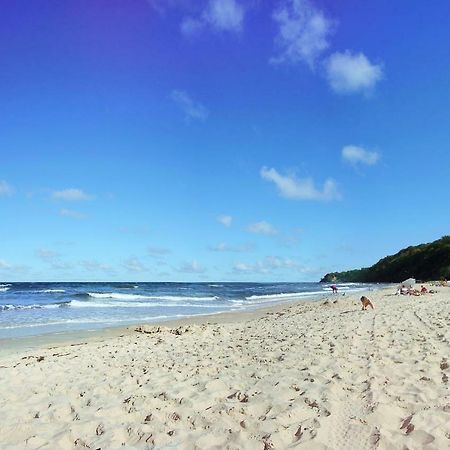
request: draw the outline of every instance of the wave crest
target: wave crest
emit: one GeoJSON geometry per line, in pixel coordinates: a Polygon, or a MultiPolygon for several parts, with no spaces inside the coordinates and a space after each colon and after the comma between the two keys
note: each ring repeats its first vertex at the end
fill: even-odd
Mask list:
{"type": "Polygon", "coordinates": [[[100,293],[90,292],[86,294],[90,297],[98,299],[128,300],[132,301],[135,300],[154,300],[177,301],[210,301],[217,300],[220,298],[216,296],[198,297],[190,296],[171,296],[167,295],[157,296],[140,295],[117,293],[100,293]]]}

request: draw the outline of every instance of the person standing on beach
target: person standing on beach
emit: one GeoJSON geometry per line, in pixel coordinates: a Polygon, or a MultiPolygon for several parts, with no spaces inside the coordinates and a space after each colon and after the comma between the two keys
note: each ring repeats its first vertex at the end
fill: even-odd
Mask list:
{"type": "Polygon", "coordinates": [[[334,285],[331,285],[332,292],[333,294],[337,294],[338,293],[338,289],[336,285],[337,284],[332,284],[334,285]]]}

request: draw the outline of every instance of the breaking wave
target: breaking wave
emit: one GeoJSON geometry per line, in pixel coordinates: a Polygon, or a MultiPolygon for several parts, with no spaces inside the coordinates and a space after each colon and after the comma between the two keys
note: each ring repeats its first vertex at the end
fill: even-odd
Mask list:
{"type": "Polygon", "coordinates": [[[0,305],[0,311],[17,310],[43,309],[53,309],[58,308],[65,307],[69,306],[70,302],[60,302],[62,303],[46,304],[42,305],[38,304],[24,305],[16,305],[10,304],[0,305]]]}
{"type": "Polygon", "coordinates": [[[211,301],[220,299],[216,296],[194,297],[196,296],[167,296],[163,295],[161,296],[125,294],[112,292],[114,293],[87,293],[88,296],[93,298],[100,299],[128,300],[130,301],[137,300],[154,300],[177,301],[211,301]]]}

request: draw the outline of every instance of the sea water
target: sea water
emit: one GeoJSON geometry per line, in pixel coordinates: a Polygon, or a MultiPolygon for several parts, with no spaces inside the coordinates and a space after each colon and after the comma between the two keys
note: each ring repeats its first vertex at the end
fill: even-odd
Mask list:
{"type": "MultiPolygon", "coordinates": [[[[28,336],[59,332],[96,329],[138,323],[157,322],[191,316],[203,315],[235,311],[237,312],[294,300],[321,298],[331,293],[330,285],[318,283],[147,283],[122,282],[118,283],[88,282],[16,283],[0,282],[0,338],[28,336]]],[[[376,285],[353,283],[337,284],[339,294],[377,288],[376,285]]]]}

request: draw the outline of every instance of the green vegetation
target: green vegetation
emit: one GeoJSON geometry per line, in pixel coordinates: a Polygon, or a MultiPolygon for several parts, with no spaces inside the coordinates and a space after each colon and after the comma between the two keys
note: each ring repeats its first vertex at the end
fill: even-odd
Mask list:
{"type": "Polygon", "coordinates": [[[444,279],[442,278],[450,279],[450,236],[443,236],[442,238],[430,243],[407,247],[394,255],[388,256],[378,261],[377,263],[370,267],[341,272],[328,273],[321,280],[321,282],[400,282],[410,277],[423,281],[444,279]]]}

